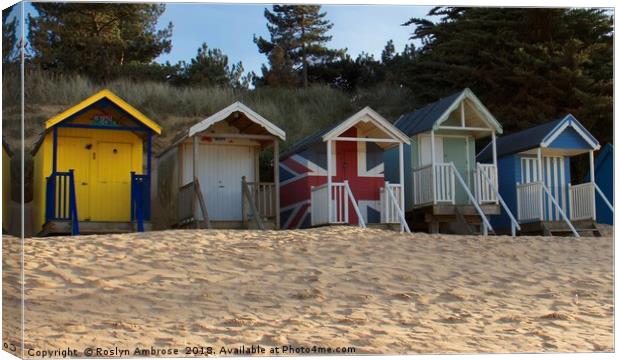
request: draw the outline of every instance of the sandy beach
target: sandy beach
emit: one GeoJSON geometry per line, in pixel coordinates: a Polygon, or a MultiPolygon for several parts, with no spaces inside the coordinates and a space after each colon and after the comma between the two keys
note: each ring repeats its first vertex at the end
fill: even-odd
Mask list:
{"type": "MultiPolygon", "coordinates": [[[[406,234],[352,227],[335,227],[296,231],[232,231],[187,230],[111,235],[26,239],[25,256],[26,291],[25,349],[52,349],[97,347],[114,349],[157,348],[214,347],[217,356],[222,346],[229,348],[243,346],[354,347],[356,354],[567,352],[613,351],[613,238],[494,237],[406,234]]],[[[5,257],[15,256],[18,239],[3,236],[4,264],[4,342],[19,343],[19,325],[6,309],[18,302],[17,285],[18,263],[5,257]]]]}

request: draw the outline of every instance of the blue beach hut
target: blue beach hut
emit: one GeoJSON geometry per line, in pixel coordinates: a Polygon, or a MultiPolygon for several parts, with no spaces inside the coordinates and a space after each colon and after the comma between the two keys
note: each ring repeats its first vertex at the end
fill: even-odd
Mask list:
{"type": "MultiPolygon", "coordinates": [[[[512,212],[516,215],[523,233],[541,233],[545,235],[573,234],[578,237],[580,233],[598,234],[595,224],[596,217],[595,198],[596,186],[591,182],[580,184],[573,184],[571,180],[570,159],[575,156],[588,155],[590,162],[590,177],[594,179],[594,152],[600,148],[599,143],[572,114],[568,114],[562,118],[511,134],[497,139],[496,150],[499,178],[499,192],[512,212]]],[[[507,228],[510,224],[508,216],[504,214],[493,218],[494,228],[507,228]]],[[[479,162],[489,161],[493,156],[492,146],[487,145],[477,156],[479,162]]]]}

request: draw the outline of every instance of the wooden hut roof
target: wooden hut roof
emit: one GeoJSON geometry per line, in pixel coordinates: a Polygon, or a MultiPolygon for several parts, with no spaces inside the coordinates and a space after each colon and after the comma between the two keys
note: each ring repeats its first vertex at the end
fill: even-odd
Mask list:
{"type": "Polygon", "coordinates": [[[286,138],[285,132],[281,129],[242,103],[238,101],[208,117],[189,128],[187,135],[189,137],[206,130],[214,124],[221,121],[228,119],[230,124],[239,129],[241,133],[258,135],[259,134],[270,134],[275,136],[284,141],[286,138]],[[245,116],[237,116],[242,113],[245,116]]]}

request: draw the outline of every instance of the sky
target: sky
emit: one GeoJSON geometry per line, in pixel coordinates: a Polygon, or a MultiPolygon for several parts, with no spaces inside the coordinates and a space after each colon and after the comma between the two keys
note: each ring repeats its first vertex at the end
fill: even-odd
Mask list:
{"type": "MultiPolygon", "coordinates": [[[[167,4],[166,10],[160,19],[159,24],[162,28],[169,22],[173,22],[172,51],[157,58],[161,62],[169,61],[175,63],[180,60],[188,60],[196,55],[198,49],[204,41],[211,48],[220,48],[229,58],[229,63],[242,62],[245,70],[260,74],[261,64],[268,62],[266,56],[259,53],[253,41],[253,34],[269,39],[264,12],[266,5],[220,4],[189,4],[167,4]]],[[[330,33],[333,37],[328,46],[334,48],[347,48],[350,55],[354,58],[363,51],[372,54],[378,59],[388,39],[393,39],[397,51],[401,51],[407,43],[411,42],[409,38],[413,28],[400,26],[411,17],[424,17],[432,7],[414,6],[379,6],[323,5],[321,9],[327,13],[327,17],[334,25],[330,33]]]]}
{"type": "MultiPolygon", "coordinates": [[[[253,41],[254,34],[269,39],[264,12],[266,7],[271,8],[271,4],[224,4],[166,3],[166,9],[158,23],[158,28],[164,28],[169,22],[173,22],[172,49],[169,53],[160,55],[155,61],[176,63],[182,60],[187,61],[195,56],[202,43],[206,42],[210,48],[220,48],[229,58],[229,64],[242,62],[246,72],[253,71],[260,75],[261,64],[268,62],[266,56],[259,53],[253,41]]],[[[353,59],[363,52],[372,54],[378,59],[388,39],[393,39],[397,51],[402,51],[405,45],[412,41],[408,39],[415,28],[400,25],[413,17],[424,17],[432,7],[425,6],[385,5],[323,5],[321,10],[327,13],[327,18],[334,25],[329,34],[333,37],[327,46],[338,49],[346,48],[353,59]]],[[[30,4],[26,2],[26,15],[36,12],[30,4]]],[[[19,14],[19,7],[15,6],[14,13],[19,14]]]]}

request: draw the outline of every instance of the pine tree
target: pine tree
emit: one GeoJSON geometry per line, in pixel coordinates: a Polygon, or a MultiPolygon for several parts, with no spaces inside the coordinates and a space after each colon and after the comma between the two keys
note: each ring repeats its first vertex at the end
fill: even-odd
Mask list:
{"type": "Polygon", "coordinates": [[[428,15],[440,16],[440,20],[435,23],[425,19],[412,19],[403,25],[416,27],[411,38],[422,41],[423,46],[415,53],[415,61],[410,62],[403,77],[407,86],[418,96],[417,103],[421,105],[469,86],[502,123],[506,132],[518,130],[571,113],[575,115],[601,141],[611,140],[611,132],[607,131],[612,126],[613,92],[612,82],[613,52],[613,15],[606,10],[592,9],[478,8],[434,8],[428,15]]]}
{"type": "Polygon", "coordinates": [[[28,21],[29,31],[29,42],[34,51],[33,62],[43,68],[64,72],[78,72],[96,79],[105,80],[116,67],[132,63],[149,63],[161,54],[169,52],[171,48],[172,23],[162,30],[156,30],[157,21],[165,9],[165,5],[117,3],[51,3],[31,3],[38,15],[29,15],[28,21]]]}
{"type": "Polygon", "coordinates": [[[292,61],[287,57],[286,53],[282,47],[276,45],[269,53],[268,55],[270,67],[263,65],[261,69],[263,76],[263,80],[266,85],[276,87],[294,87],[298,82],[292,66],[292,61]]]}
{"type": "MultiPolygon", "coordinates": [[[[254,41],[257,45],[260,53],[265,54],[271,58],[270,54],[278,47],[285,52],[284,63],[290,62],[291,69],[297,71],[301,70],[302,87],[307,87],[309,80],[308,70],[312,64],[324,62],[343,54],[345,50],[333,50],[326,47],[327,42],[333,37],[326,34],[333,27],[332,23],[325,19],[326,13],[321,11],[320,5],[273,5],[272,11],[265,9],[264,15],[268,22],[267,27],[270,34],[270,40],[255,36],[254,41]]],[[[274,54],[273,57],[282,58],[281,54],[274,54]]]]}

